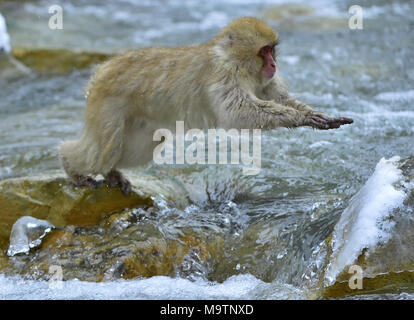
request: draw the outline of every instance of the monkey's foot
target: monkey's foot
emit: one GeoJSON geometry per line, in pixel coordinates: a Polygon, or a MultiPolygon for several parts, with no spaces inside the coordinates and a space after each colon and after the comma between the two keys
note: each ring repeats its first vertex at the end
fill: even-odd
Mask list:
{"type": "Polygon", "coordinates": [[[102,181],[98,181],[88,176],[74,176],[76,177],[71,177],[71,183],[76,187],[80,187],[85,186],[93,189],[97,189],[102,186],[102,181]]]}
{"type": "Polygon", "coordinates": [[[110,187],[115,187],[119,186],[124,195],[129,195],[132,189],[132,185],[131,184],[119,171],[115,170],[111,170],[106,176],[105,174],[105,183],[110,187]]]}

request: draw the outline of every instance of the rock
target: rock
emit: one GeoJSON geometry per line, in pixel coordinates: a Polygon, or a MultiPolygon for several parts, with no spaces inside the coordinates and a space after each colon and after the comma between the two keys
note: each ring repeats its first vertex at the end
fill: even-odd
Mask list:
{"type": "Polygon", "coordinates": [[[268,22],[277,24],[277,29],[282,30],[310,32],[322,32],[339,30],[348,28],[348,22],[347,18],[338,18],[320,15],[314,9],[303,4],[293,3],[288,3],[264,9],[260,14],[263,19],[268,22]]]}
{"type": "Polygon", "coordinates": [[[393,158],[389,160],[382,159],[377,166],[374,173],[359,192],[352,199],[336,225],[333,234],[324,244],[325,249],[319,252],[321,257],[325,256],[325,266],[319,283],[322,287],[322,295],[326,298],[336,298],[345,296],[386,292],[399,292],[401,288],[408,290],[414,290],[414,231],[414,221],[413,217],[414,201],[414,157],[403,160],[393,158]],[[353,265],[362,272],[362,288],[356,288],[350,284],[350,279],[356,285],[355,271],[349,268],[353,265]]]}
{"type": "Polygon", "coordinates": [[[110,58],[113,55],[101,53],[81,52],[76,52],[65,49],[38,49],[16,48],[11,49],[11,55],[26,66],[36,71],[52,73],[65,73],[89,67],[94,64],[98,64],[103,62],[110,58]]]}
{"type": "Polygon", "coordinates": [[[364,63],[366,64],[355,62],[350,61],[347,65],[333,66],[332,68],[332,72],[337,78],[349,77],[355,80],[363,78],[372,81],[378,81],[384,77],[389,77],[392,73],[392,67],[377,63],[374,61],[371,63],[364,63]]]}
{"type": "Polygon", "coordinates": [[[7,246],[11,227],[22,215],[32,215],[21,219],[36,222],[44,218],[57,228],[47,234],[27,255],[5,256],[4,250],[0,250],[0,270],[7,275],[20,274],[27,278],[48,279],[52,276],[49,272],[51,266],[58,266],[62,268],[65,279],[77,279],[91,281],[104,281],[119,278],[149,277],[156,275],[169,275],[203,273],[209,260],[218,255],[222,239],[216,235],[203,236],[192,230],[181,230],[168,236],[160,229],[159,220],[165,207],[184,207],[189,205],[186,189],[173,179],[151,173],[127,174],[134,187],[131,195],[125,197],[118,188],[102,187],[96,190],[85,188],[74,188],[60,175],[44,175],[36,177],[4,180],[0,184],[0,227],[1,245],[3,249],[7,246]]]}
{"type": "Polygon", "coordinates": [[[263,10],[261,14],[263,19],[272,21],[274,20],[285,19],[293,16],[297,16],[308,15],[314,12],[315,10],[303,4],[295,3],[287,3],[279,5],[270,7],[263,10]]]}
{"type": "Polygon", "coordinates": [[[287,19],[283,21],[279,24],[279,29],[284,30],[294,31],[309,32],[332,32],[340,30],[344,30],[348,28],[348,20],[344,18],[337,18],[322,16],[313,16],[309,17],[305,17],[296,19],[287,19]]]}
{"type": "Polygon", "coordinates": [[[4,81],[12,81],[19,78],[26,76],[32,73],[32,71],[10,55],[4,53],[0,53],[0,78],[4,81]]]}
{"type": "Polygon", "coordinates": [[[103,62],[113,56],[111,54],[84,52],[75,52],[64,49],[38,49],[12,48],[9,55],[0,51],[0,74],[1,78],[11,81],[18,78],[31,74],[34,72],[44,72],[50,75],[59,75],[86,68],[103,62]]]}
{"type": "Polygon", "coordinates": [[[160,275],[190,277],[197,274],[204,275],[208,272],[208,264],[220,257],[223,240],[220,236],[213,234],[206,236],[189,229],[175,234],[166,234],[159,227],[159,213],[152,206],[147,208],[131,209],[109,215],[102,219],[100,223],[94,226],[84,227],[69,226],[61,229],[53,231],[44,238],[40,247],[31,251],[29,255],[12,256],[3,267],[2,272],[8,275],[21,274],[24,278],[43,279],[50,279],[49,269],[52,265],[62,268],[64,280],[73,279],[88,281],[107,281],[121,278],[128,279],[138,277],[148,277],[160,275]]]}
{"type": "Polygon", "coordinates": [[[155,197],[161,198],[178,206],[186,206],[188,199],[185,188],[172,180],[146,173],[128,175],[134,186],[133,192],[128,196],[124,196],[118,188],[111,188],[104,186],[96,190],[85,188],[73,188],[62,175],[45,175],[36,177],[11,179],[0,182],[0,248],[7,248],[11,229],[14,223],[23,216],[28,216],[48,221],[58,228],[70,225],[81,226],[97,224],[102,218],[111,213],[118,212],[126,208],[153,206],[155,197]]]}
{"type": "Polygon", "coordinates": [[[64,246],[68,246],[72,244],[73,236],[72,238],[72,233],[70,230],[74,228],[68,228],[68,230],[56,229],[43,241],[42,240],[41,247],[43,249],[58,249],[64,246]]]}

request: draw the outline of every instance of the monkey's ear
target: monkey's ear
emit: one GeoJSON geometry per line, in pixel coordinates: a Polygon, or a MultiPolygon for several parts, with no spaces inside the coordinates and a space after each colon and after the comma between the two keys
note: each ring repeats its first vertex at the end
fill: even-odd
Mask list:
{"type": "Polygon", "coordinates": [[[232,47],[234,46],[234,43],[236,36],[231,32],[226,34],[219,38],[215,46],[214,45],[214,50],[218,57],[222,59],[226,59],[227,60],[232,47]]]}

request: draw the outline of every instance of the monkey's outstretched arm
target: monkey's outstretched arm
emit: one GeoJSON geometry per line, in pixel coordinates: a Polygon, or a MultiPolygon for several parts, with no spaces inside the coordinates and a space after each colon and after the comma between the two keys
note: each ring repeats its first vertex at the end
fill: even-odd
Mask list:
{"type": "MultiPolygon", "coordinates": [[[[302,103],[297,109],[287,104],[277,103],[274,101],[261,100],[254,95],[237,88],[230,90],[226,90],[226,98],[222,100],[226,102],[224,107],[229,113],[229,117],[234,123],[243,128],[253,128],[272,129],[278,127],[285,127],[292,128],[302,126],[310,126],[314,128],[326,130],[339,127],[344,124],[353,123],[352,119],[342,118],[331,118],[319,112],[314,111],[312,108],[302,103]]],[[[215,96],[217,98],[224,95],[219,94],[215,96]]]]}
{"type": "Polygon", "coordinates": [[[341,125],[353,123],[353,119],[341,117],[334,118],[327,115],[321,112],[314,110],[311,106],[296,99],[290,96],[287,90],[282,78],[279,76],[275,76],[274,80],[264,89],[264,96],[266,100],[271,100],[281,104],[281,105],[290,107],[303,113],[308,115],[308,118],[303,125],[308,125],[318,129],[326,130],[328,129],[339,128],[341,125]]]}
{"type": "Polygon", "coordinates": [[[300,111],[307,112],[316,112],[312,107],[294,98],[289,96],[287,99],[283,100],[283,104],[291,107],[300,111]]]}
{"type": "Polygon", "coordinates": [[[284,101],[283,100],[283,104],[291,107],[305,113],[310,113],[309,121],[312,123],[316,121],[318,123],[315,127],[319,129],[328,129],[339,128],[341,125],[354,123],[352,119],[343,117],[337,117],[333,118],[321,112],[316,111],[311,107],[305,103],[302,102],[294,98],[290,97],[284,101]]]}

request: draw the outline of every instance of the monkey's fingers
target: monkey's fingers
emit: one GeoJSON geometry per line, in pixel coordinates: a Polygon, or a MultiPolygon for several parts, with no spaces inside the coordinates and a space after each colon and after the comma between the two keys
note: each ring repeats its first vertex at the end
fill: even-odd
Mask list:
{"type": "Polygon", "coordinates": [[[340,124],[352,124],[354,122],[353,119],[344,117],[339,117],[341,118],[335,118],[340,120],[338,121],[342,123],[340,124]]]}
{"type": "Polygon", "coordinates": [[[310,126],[314,128],[322,130],[326,130],[330,129],[330,125],[329,125],[328,121],[327,121],[321,117],[317,116],[319,115],[309,116],[305,121],[305,125],[308,126],[310,126]]]}
{"type": "Polygon", "coordinates": [[[353,123],[353,119],[341,117],[337,117],[339,118],[332,118],[328,120],[328,124],[330,127],[331,128],[338,128],[342,125],[349,124],[353,123]]]}
{"type": "Polygon", "coordinates": [[[324,121],[326,122],[330,120],[332,120],[332,118],[322,113],[317,112],[313,112],[311,116],[314,118],[321,119],[319,120],[324,121]]]}

